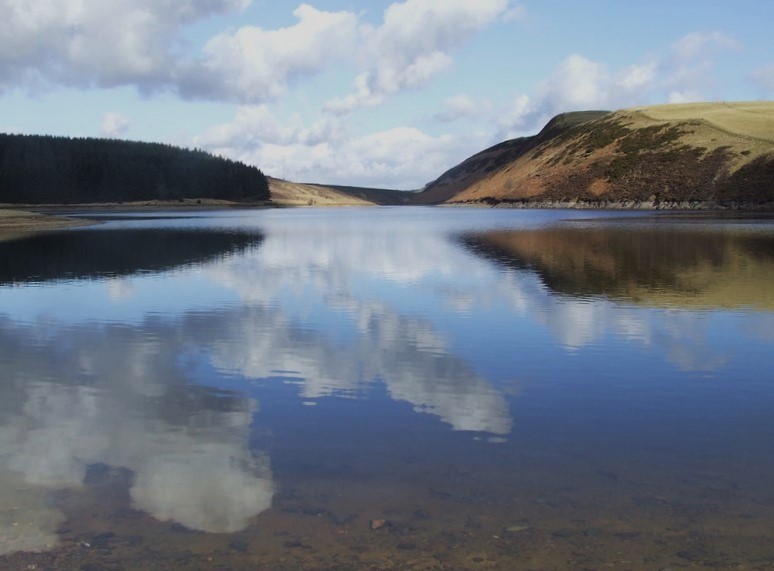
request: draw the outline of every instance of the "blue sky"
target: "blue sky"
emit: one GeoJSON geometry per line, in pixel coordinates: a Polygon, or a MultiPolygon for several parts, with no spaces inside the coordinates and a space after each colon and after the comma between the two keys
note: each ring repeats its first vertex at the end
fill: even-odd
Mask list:
{"type": "Polygon", "coordinates": [[[386,1],[312,0],[308,3],[251,0],[0,0],[0,131],[123,138],[197,147],[258,166],[271,175],[299,181],[417,189],[471,154],[507,138],[535,133],[557,112],[584,109],[616,109],[635,105],[690,101],[771,99],[774,95],[774,3],[757,0],[612,1],[422,0],[386,1]]]}

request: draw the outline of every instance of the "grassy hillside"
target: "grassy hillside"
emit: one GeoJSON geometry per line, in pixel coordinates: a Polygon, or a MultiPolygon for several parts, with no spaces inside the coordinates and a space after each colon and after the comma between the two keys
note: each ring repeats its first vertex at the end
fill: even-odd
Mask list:
{"type": "Polygon", "coordinates": [[[412,194],[401,191],[385,189],[330,185],[307,183],[297,183],[269,177],[269,184],[273,203],[285,206],[355,206],[378,205],[395,205],[408,203],[412,194]]]}
{"type": "Polygon", "coordinates": [[[320,185],[299,183],[268,177],[270,191],[273,203],[284,206],[362,206],[375,204],[366,200],[346,194],[331,187],[320,185]]]}
{"type": "Polygon", "coordinates": [[[608,115],[608,111],[585,111],[560,114],[552,119],[538,135],[508,140],[476,154],[444,173],[415,197],[414,204],[435,204],[455,200],[456,196],[469,189],[483,185],[496,173],[503,169],[507,169],[511,164],[539,146],[550,142],[572,128],[608,115]]]}
{"type": "Polygon", "coordinates": [[[547,202],[601,204],[616,202],[623,206],[665,207],[700,203],[722,205],[760,205],[774,202],[774,102],[714,103],[640,107],[613,112],[568,113],[555,117],[538,135],[504,142],[471,157],[430,184],[418,198],[420,203],[512,203],[537,204],[547,202]]]}
{"type": "MultiPolygon", "coordinates": [[[[410,203],[414,194],[413,192],[379,188],[359,187],[336,185],[328,185],[323,188],[332,189],[338,192],[376,204],[383,205],[401,205],[410,203]]],[[[316,184],[312,186],[324,186],[316,184]]]]}

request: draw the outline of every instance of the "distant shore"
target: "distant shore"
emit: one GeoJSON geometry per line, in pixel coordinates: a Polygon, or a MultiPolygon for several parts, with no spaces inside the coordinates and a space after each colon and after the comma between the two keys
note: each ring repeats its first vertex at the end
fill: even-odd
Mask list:
{"type": "Polygon", "coordinates": [[[0,240],[7,240],[23,236],[27,234],[40,231],[61,229],[69,227],[84,226],[96,223],[87,219],[46,214],[19,209],[3,207],[0,211],[0,240]]]}
{"type": "MultiPolygon", "coordinates": [[[[156,200],[122,203],[109,203],[54,205],[0,205],[0,240],[6,240],[34,232],[93,225],[100,222],[88,218],[88,211],[111,211],[150,212],[158,210],[208,210],[242,208],[292,208],[297,206],[267,202],[254,202],[248,203],[209,199],[188,199],[183,201],[166,201],[156,200]],[[76,211],[85,215],[73,216],[69,214],[76,211]]],[[[564,201],[550,200],[528,201],[484,201],[472,202],[452,202],[439,205],[444,207],[475,208],[556,209],[674,211],[730,211],[751,212],[774,211],[774,203],[760,204],[736,203],[722,206],[712,202],[663,202],[657,203],[644,201],[564,201]]]]}
{"type": "Polygon", "coordinates": [[[504,200],[500,201],[488,200],[481,201],[449,202],[442,206],[465,207],[480,207],[526,209],[568,209],[591,210],[636,210],[656,211],[660,210],[689,211],[747,211],[751,212],[760,211],[774,211],[774,203],[732,203],[721,205],[711,201],[683,201],[679,202],[665,201],[660,202],[642,201],[609,201],[605,200],[595,201],[569,200],[504,200]]]}
{"type": "Polygon", "coordinates": [[[25,205],[0,204],[0,240],[7,240],[35,232],[93,225],[100,222],[88,218],[88,216],[73,216],[68,214],[75,211],[86,214],[90,211],[119,211],[148,212],[158,210],[203,210],[239,208],[267,208],[276,206],[266,202],[247,203],[210,199],[188,199],[181,201],[177,200],[171,201],[153,200],[121,203],[117,202],[110,203],[25,205]]]}

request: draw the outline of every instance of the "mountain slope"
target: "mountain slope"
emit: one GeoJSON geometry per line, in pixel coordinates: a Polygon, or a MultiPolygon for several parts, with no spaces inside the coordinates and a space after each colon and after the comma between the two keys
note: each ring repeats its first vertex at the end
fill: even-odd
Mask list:
{"type": "Polygon", "coordinates": [[[374,188],[328,185],[312,183],[297,183],[269,177],[269,184],[273,203],[284,206],[340,206],[395,205],[408,203],[413,193],[396,190],[374,188]]]}
{"type": "Polygon", "coordinates": [[[185,149],[163,144],[107,139],[54,137],[50,136],[0,134],[0,204],[74,204],[128,201],[204,199],[265,201],[269,198],[269,189],[265,176],[258,168],[196,150],[185,149]]]}
{"type": "Polygon", "coordinates": [[[566,113],[553,118],[538,135],[507,141],[477,154],[445,173],[417,195],[417,203],[520,203],[537,205],[548,202],[563,204],[585,203],[596,204],[618,203],[624,206],[669,206],[695,203],[734,204],[774,203],[774,102],[712,103],[640,107],[613,112],[566,113]]]}
{"type": "Polygon", "coordinates": [[[349,195],[334,188],[322,185],[297,183],[271,177],[268,177],[272,203],[284,206],[358,206],[375,205],[371,201],[349,195]]]}

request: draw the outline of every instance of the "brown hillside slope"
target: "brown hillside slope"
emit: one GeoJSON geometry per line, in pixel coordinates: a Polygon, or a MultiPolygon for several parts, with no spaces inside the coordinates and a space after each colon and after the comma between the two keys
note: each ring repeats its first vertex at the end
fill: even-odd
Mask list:
{"type": "Polygon", "coordinates": [[[476,154],[446,172],[415,196],[414,203],[421,204],[435,204],[453,200],[457,195],[472,187],[485,183],[493,174],[506,167],[540,145],[551,141],[569,129],[610,114],[606,111],[588,111],[586,112],[574,112],[561,114],[553,118],[538,135],[508,140],[476,154]]]}
{"type": "Polygon", "coordinates": [[[348,194],[334,188],[322,185],[295,183],[279,179],[268,177],[272,203],[284,206],[358,206],[375,205],[372,201],[348,194]]]}
{"type": "Polygon", "coordinates": [[[345,186],[329,185],[313,183],[297,183],[268,177],[272,203],[283,206],[354,206],[393,205],[408,204],[415,193],[389,189],[345,186]]]}
{"type": "Polygon", "coordinates": [[[605,204],[613,202],[626,206],[670,206],[697,203],[724,205],[774,203],[774,102],[712,103],[640,107],[608,113],[564,114],[553,119],[539,135],[504,142],[472,157],[446,173],[420,193],[418,203],[519,203],[538,205],[548,202],[605,204]]]}

